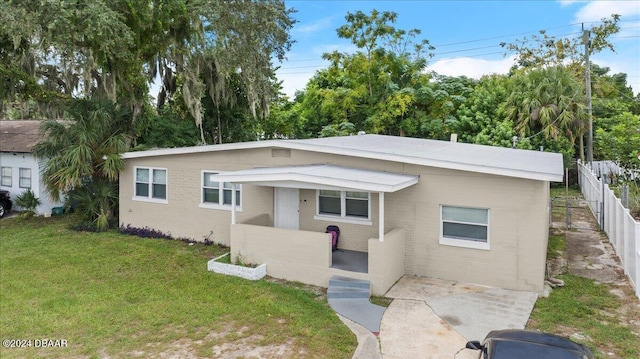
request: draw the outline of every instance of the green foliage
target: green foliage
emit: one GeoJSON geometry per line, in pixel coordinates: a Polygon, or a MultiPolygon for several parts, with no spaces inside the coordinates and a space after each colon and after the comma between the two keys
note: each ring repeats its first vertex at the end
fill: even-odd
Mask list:
{"type": "Polygon", "coordinates": [[[640,138],[640,116],[632,114],[628,111],[605,120],[600,121],[601,127],[597,129],[595,136],[595,151],[601,158],[611,160],[616,162],[622,167],[628,170],[636,170],[640,169],[640,138]]]}
{"type": "Polygon", "coordinates": [[[592,90],[592,99],[593,115],[595,119],[603,119],[611,117],[624,112],[630,112],[637,115],[640,115],[640,94],[634,97],[632,88],[627,85],[627,75],[623,73],[609,74],[610,69],[607,67],[601,67],[596,64],[592,64],[591,68],[592,90]]]}
{"type": "Polygon", "coordinates": [[[301,98],[297,100],[301,122],[306,129],[301,135],[308,137],[332,135],[362,131],[369,133],[376,133],[400,135],[414,135],[418,133],[420,125],[413,114],[418,110],[418,89],[428,83],[428,77],[422,73],[426,65],[425,52],[431,49],[427,40],[414,41],[421,31],[414,29],[407,31],[393,27],[398,15],[392,12],[380,12],[373,10],[369,15],[360,12],[348,13],[345,18],[347,23],[336,30],[339,37],[350,40],[359,49],[354,54],[335,52],[323,54],[323,58],[331,62],[329,68],[318,72],[310,82],[301,98]]]}
{"type": "Polygon", "coordinates": [[[215,261],[217,262],[227,264],[232,264],[231,262],[231,258],[230,253],[226,253],[225,255],[218,257],[219,258],[215,261]]]}
{"type": "Polygon", "coordinates": [[[343,122],[338,124],[330,124],[322,128],[320,132],[319,137],[329,137],[340,136],[355,135],[355,127],[353,123],[349,122],[343,122]]]}
{"type": "Polygon", "coordinates": [[[501,121],[502,116],[500,110],[508,95],[507,89],[509,78],[505,76],[494,75],[482,77],[467,96],[466,100],[459,108],[456,114],[457,120],[452,127],[452,131],[458,134],[461,141],[470,143],[474,143],[508,147],[512,146],[512,139],[515,134],[512,121],[501,121]],[[494,134],[495,131],[499,132],[494,134]]]}
{"type": "Polygon", "coordinates": [[[261,119],[260,126],[262,134],[262,138],[267,139],[290,138],[300,138],[309,137],[304,135],[304,132],[300,114],[301,110],[299,102],[291,102],[284,98],[279,98],[272,104],[268,118],[261,119]]]}
{"type": "MultiPolygon", "coordinates": [[[[428,47],[427,41],[413,43],[418,32],[398,30],[393,26],[397,16],[391,12],[374,12],[370,14],[359,12],[346,14],[347,23],[338,29],[339,36],[350,40],[360,50],[352,54],[335,52],[322,55],[331,63],[328,69],[317,72],[303,92],[298,93],[294,102],[280,105],[277,118],[280,124],[288,123],[285,137],[309,137],[347,135],[360,132],[387,134],[445,140],[454,132],[461,141],[487,145],[558,152],[562,154],[566,165],[570,165],[577,153],[583,156],[583,140],[588,124],[580,45],[582,40],[580,36],[570,39],[559,39],[543,34],[508,47],[518,52],[520,63],[507,75],[486,76],[478,81],[462,77],[451,77],[425,72],[428,47]]],[[[640,97],[634,97],[625,74],[608,75],[609,69],[592,64],[594,125],[607,132],[620,114],[627,112],[640,113],[640,97]]],[[[592,27],[592,53],[613,47],[607,39],[618,31],[616,15],[592,27]]]]}
{"type": "Polygon", "coordinates": [[[563,134],[573,142],[576,138],[584,133],[586,116],[584,96],[584,85],[576,79],[564,67],[556,67],[517,73],[514,77],[510,95],[507,99],[505,111],[506,118],[513,120],[520,135],[535,135],[539,133],[548,139],[556,139],[563,134]]]}
{"type": "Polygon", "coordinates": [[[159,109],[180,97],[185,112],[200,130],[200,143],[205,142],[206,129],[202,127],[205,110],[201,101],[206,96],[215,103],[215,108],[234,105],[242,99],[243,110],[252,118],[268,116],[269,102],[278,95],[272,59],[282,60],[291,43],[289,32],[295,22],[282,0],[225,2],[211,1],[139,0],[96,0],[88,2],[35,0],[30,1],[3,1],[0,7],[0,114],[27,115],[31,117],[59,118],[63,115],[58,99],[98,97],[106,97],[130,111],[128,133],[133,133],[141,116],[147,111],[149,82],[161,78],[161,90],[158,100],[159,109]]]}
{"type": "Polygon", "coordinates": [[[35,146],[33,152],[37,157],[46,161],[42,177],[49,192],[54,200],[60,200],[63,195],[68,193],[76,203],[83,220],[95,223],[98,230],[105,230],[110,220],[116,215],[117,205],[117,182],[119,173],[125,164],[120,154],[124,152],[129,141],[124,129],[128,126],[125,112],[107,99],[69,101],[67,108],[69,115],[73,120],[64,122],[50,121],[43,123],[41,130],[46,138],[35,146]]]}
{"type": "Polygon", "coordinates": [[[555,259],[561,256],[566,250],[566,243],[565,236],[556,234],[557,235],[549,234],[549,239],[547,251],[547,260],[555,259]]]}
{"type": "Polygon", "coordinates": [[[200,136],[198,128],[192,120],[177,113],[168,108],[160,109],[157,114],[151,111],[145,113],[138,122],[136,126],[136,140],[138,147],[135,149],[153,148],[157,147],[162,148],[182,147],[193,146],[200,144],[200,136]]]}
{"type": "Polygon", "coordinates": [[[41,200],[37,197],[36,197],[34,192],[29,188],[17,196],[14,200],[16,205],[22,208],[24,211],[21,216],[28,218],[34,215],[37,208],[41,203],[41,200]]]}
{"type": "Polygon", "coordinates": [[[530,139],[535,149],[541,147],[565,154],[565,162],[570,162],[573,157],[576,140],[585,133],[587,126],[587,116],[584,95],[584,85],[573,76],[570,71],[563,67],[551,67],[518,72],[513,77],[510,88],[510,93],[504,104],[504,112],[506,119],[513,121],[516,130],[519,136],[530,139]]]}
{"type": "Polygon", "coordinates": [[[76,212],[81,214],[88,223],[84,226],[96,231],[104,231],[116,225],[118,198],[118,187],[116,182],[110,181],[102,181],[96,178],[92,181],[88,181],[82,185],[69,192],[69,196],[72,202],[77,204],[76,212]]]}
{"type": "Polygon", "coordinates": [[[594,137],[594,157],[598,159],[611,160],[619,164],[626,169],[635,170],[640,168],[640,161],[638,157],[640,150],[640,95],[634,98],[632,90],[627,84],[626,74],[609,74],[609,68],[596,66],[594,68],[594,89],[593,93],[594,121],[595,132],[594,137]]]}
{"type": "MultiPolygon", "coordinates": [[[[501,46],[511,52],[517,53],[517,60],[518,68],[525,69],[539,69],[547,67],[556,67],[563,66],[568,63],[568,66],[576,75],[583,72],[584,64],[584,57],[582,56],[584,47],[584,40],[583,36],[578,36],[571,38],[558,38],[547,34],[543,29],[538,35],[534,35],[530,38],[524,38],[513,43],[501,43],[501,46]]],[[[589,31],[591,32],[589,51],[594,54],[606,49],[615,50],[609,39],[610,36],[619,32],[618,22],[621,15],[613,14],[608,18],[602,18],[600,23],[593,25],[589,31]]]]}

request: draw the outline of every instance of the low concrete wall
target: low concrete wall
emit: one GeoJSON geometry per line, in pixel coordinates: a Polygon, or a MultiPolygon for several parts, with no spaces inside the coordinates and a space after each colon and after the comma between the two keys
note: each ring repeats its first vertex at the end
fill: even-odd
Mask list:
{"type": "Polygon", "coordinates": [[[330,234],[326,233],[277,228],[245,224],[231,225],[231,254],[234,261],[239,254],[246,262],[257,263],[263,263],[267,265],[267,274],[273,277],[326,287],[330,277],[334,274],[330,267],[332,263],[331,240],[330,234]]]}
{"type": "Polygon", "coordinates": [[[372,293],[378,295],[382,295],[386,293],[391,286],[405,274],[405,230],[401,228],[390,231],[384,235],[384,242],[380,242],[378,238],[371,238],[368,242],[369,258],[368,267],[368,271],[372,285],[372,293]]]}
{"type": "Polygon", "coordinates": [[[359,279],[372,281],[372,294],[383,295],[405,272],[404,262],[405,248],[405,229],[396,229],[385,234],[384,242],[380,242],[376,237],[368,240],[369,254],[369,262],[368,273],[359,273],[331,268],[332,262],[331,239],[330,234],[325,233],[268,227],[243,223],[231,226],[231,255],[233,261],[240,255],[244,261],[255,263],[263,263],[267,265],[267,275],[274,277],[324,287],[328,286],[329,279],[334,275],[346,276],[359,279]]]}
{"type": "Polygon", "coordinates": [[[216,273],[234,276],[250,280],[258,280],[263,278],[267,273],[266,264],[262,264],[254,268],[219,262],[217,260],[225,256],[230,255],[229,253],[223,255],[213,259],[208,262],[207,267],[208,271],[212,271],[216,273]]]}

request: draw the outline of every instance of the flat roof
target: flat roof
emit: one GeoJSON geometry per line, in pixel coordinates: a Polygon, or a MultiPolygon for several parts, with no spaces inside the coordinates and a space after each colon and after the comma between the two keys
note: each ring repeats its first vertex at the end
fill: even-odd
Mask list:
{"type": "Polygon", "coordinates": [[[177,148],[123,153],[123,158],[127,159],[160,156],[260,148],[285,148],[341,155],[353,157],[382,160],[456,170],[482,173],[537,180],[562,182],[564,173],[562,154],[548,152],[516,149],[464,143],[382,135],[358,135],[312,139],[290,140],[272,140],[177,148]]]}
{"type": "Polygon", "coordinates": [[[237,183],[248,183],[276,187],[337,190],[351,190],[371,192],[395,192],[418,183],[419,176],[386,172],[359,169],[325,164],[310,165],[273,167],[266,167],[243,170],[222,172],[211,176],[211,181],[237,183]]]}

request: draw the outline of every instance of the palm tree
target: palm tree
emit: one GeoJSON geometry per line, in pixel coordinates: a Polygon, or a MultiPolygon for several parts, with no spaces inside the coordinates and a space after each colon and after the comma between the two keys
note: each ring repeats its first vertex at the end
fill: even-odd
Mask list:
{"type": "Polygon", "coordinates": [[[71,200],[77,203],[78,211],[84,220],[91,220],[97,230],[105,230],[110,220],[114,217],[117,206],[117,184],[118,174],[125,164],[119,153],[126,151],[129,140],[127,133],[128,123],[125,114],[117,105],[106,99],[84,99],[71,101],[66,110],[71,120],[67,121],[47,121],[40,127],[45,139],[35,146],[34,153],[38,158],[45,160],[45,164],[42,170],[43,180],[49,192],[54,200],[60,200],[63,195],[69,195],[71,200]]]}
{"type": "Polygon", "coordinates": [[[517,132],[523,136],[529,136],[543,134],[546,139],[556,139],[560,136],[566,136],[573,145],[576,139],[585,133],[587,117],[584,90],[584,84],[580,81],[568,70],[563,67],[551,67],[540,69],[536,69],[516,74],[513,79],[513,90],[506,102],[505,111],[506,117],[514,122],[517,132]]]}

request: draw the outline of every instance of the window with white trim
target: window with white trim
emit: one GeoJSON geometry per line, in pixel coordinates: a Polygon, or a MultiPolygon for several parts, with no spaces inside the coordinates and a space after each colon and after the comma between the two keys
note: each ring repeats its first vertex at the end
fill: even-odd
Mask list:
{"type": "Polygon", "coordinates": [[[22,188],[30,189],[31,187],[31,169],[29,168],[19,168],[19,187],[22,188]]]}
{"type": "MultiPolygon", "coordinates": [[[[219,182],[214,180],[212,176],[219,172],[207,171],[202,171],[202,197],[201,202],[203,207],[218,208],[225,208],[230,209],[232,202],[233,184],[226,182],[219,182]]],[[[241,205],[242,194],[241,185],[236,185],[236,203],[237,210],[241,205]]]]}
{"type": "Polygon", "coordinates": [[[163,168],[157,168],[135,167],[135,199],[143,199],[154,200],[163,202],[167,200],[167,170],[163,168]]]}
{"type": "Polygon", "coordinates": [[[1,170],[1,180],[0,184],[3,186],[11,187],[12,185],[12,168],[10,167],[2,167],[1,170]]]}
{"type": "Polygon", "coordinates": [[[489,209],[483,208],[473,208],[441,205],[441,209],[440,244],[455,245],[474,248],[485,249],[489,249],[489,209]]]}
{"type": "Polygon", "coordinates": [[[365,220],[370,220],[370,193],[366,192],[327,190],[317,190],[317,214],[320,216],[334,216],[342,218],[349,218],[365,220]]]}

